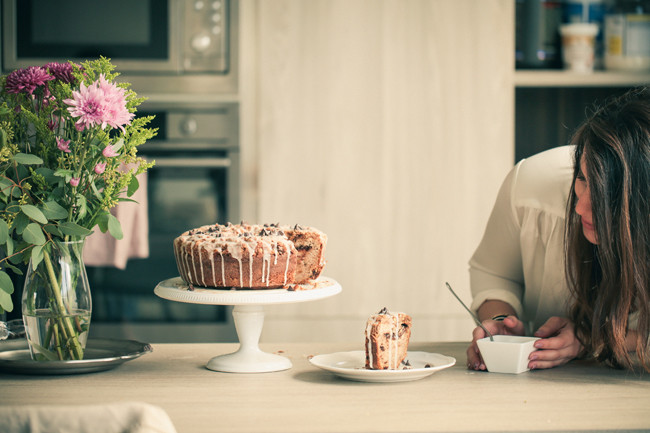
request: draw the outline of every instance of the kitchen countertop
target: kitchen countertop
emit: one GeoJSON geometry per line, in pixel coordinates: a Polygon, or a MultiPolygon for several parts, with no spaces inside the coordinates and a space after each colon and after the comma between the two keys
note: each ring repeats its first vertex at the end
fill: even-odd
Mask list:
{"type": "Polygon", "coordinates": [[[312,355],[362,349],[355,344],[259,344],[262,350],[287,356],[294,363],[291,369],[273,373],[239,374],[215,372],[204,368],[207,361],[214,356],[235,351],[239,344],[153,344],[154,351],[109,371],[68,376],[39,376],[0,374],[0,405],[103,404],[124,401],[141,401],[160,406],[167,412],[179,433],[224,432],[366,432],[575,431],[650,430],[650,374],[612,369],[589,362],[574,362],[559,368],[512,375],[470,371],[465,368],[465,342],[455,343],[412,343],[410,350],[440,353],[457,358],[456,365],[418,381],[395,383],[364,383],[345,380],[311,365],[307,359],[312,355]]]}

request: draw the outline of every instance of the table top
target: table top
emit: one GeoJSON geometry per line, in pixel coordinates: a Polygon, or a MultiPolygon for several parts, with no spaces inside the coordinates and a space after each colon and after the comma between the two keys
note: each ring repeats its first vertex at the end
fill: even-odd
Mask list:
{"type": "Polygon", "coordinates": [[[270,373],[242,374],[214,372],[204,367],[213,356],[234,352],[239,344],[153,344],[153,352],[108,371],[88,374],[57,376],[39,376],[0,374],[0,405],[101,404],[125,401],[141,401],[160,406],[167,412],[179,433],[226,432],[367,432],[574,431],[650,430],[650,375],[613,369],[588,362],[573,362],[555,369],[534,371],[514,375],[468,371],[465,366],[466,342],[454,343],[412,343],[410,350],[444,354],[458,359],[456,365],[420,380],[396,383],[364,383],[345,380],[309,364],[309,357],[314,355],[362,349],[361,345],[345,344],[259,344],[262,350],[287,356],[293,364],[292,369],[270,373]]]}

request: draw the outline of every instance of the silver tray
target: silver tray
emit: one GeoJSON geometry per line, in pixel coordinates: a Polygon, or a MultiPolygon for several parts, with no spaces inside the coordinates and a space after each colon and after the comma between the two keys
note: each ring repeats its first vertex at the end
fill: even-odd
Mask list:
{"type": "Polygon", "coordinates": [[[129,340],[99,339],[88,339],[83,360],[61,361],[48,361],[40,362],[32,360],[26,339],[0,341],[0,373],[11,373],[45,375],[81,374],[108,370],[153,351],[150,344],[129,340]]]}

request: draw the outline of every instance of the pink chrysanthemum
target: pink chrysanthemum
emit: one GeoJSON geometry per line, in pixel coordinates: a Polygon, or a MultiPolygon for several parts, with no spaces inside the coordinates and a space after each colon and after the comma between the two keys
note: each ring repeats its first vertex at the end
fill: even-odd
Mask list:
{"type": "Polygon", "coordinates": [[[102,174],[105,170],[107,163],[97,163],[95,167],[94,168],[95,173],[100,174],[102,174]]]}
{"type": "Polygon", "coordinates": [[[103,149],[102,154],[105,158],[114,157],[118,155],[118,154],[119,153],[114,150],[112,145],[108,145],[103,149]]]}
{"type": "Polygon", "coordinates": [[[73,83],[76,81],[74,76],[72,74],[73,68],[72,64],[68,63],[60,63],[52,62],[43,66],[49,73],[57,79],[66,83],[73,83]]]}
{"type": "Polygon", "coordinates": [[[73,91],[73,98],[64,100],[66,104],[71,105],[68,109],[72,117],[79,118],[76,123],[78,125],[84,125],[85,129],[99,124],[103,130],[108,124],[113,128],[119,128],[124,131],[123,125],[129,124],[134,115],[127,110],[126,106],[125,91],[114,84],[107,81],[102,73],[97,81],[88,86],[81,83],[79,91],[73,91]]]}
{"type": "Polygon", "coordinates": [[[42,86],[47,82],[55,78],[44,69],[45,68],[32,66],[25,69],[18,69],[10,73],[7,77],[5,87],[8,93],[26,93],[31,95],[37,87],[42,86]]]}
{"type": "Polygon", "coordinates": [[[72,185],[74,187],[78,186],[80,182],[80,178],[78,178],[72,177],[69,182],[71,186],[72,185]]]}
{"type": "Polygon", "coordinates": [[[69,147],[70,140],[66,140],[58,137],[56,137],[57,148],[62,151],[66,153],[71,153],[71,151],[69,147]]]}

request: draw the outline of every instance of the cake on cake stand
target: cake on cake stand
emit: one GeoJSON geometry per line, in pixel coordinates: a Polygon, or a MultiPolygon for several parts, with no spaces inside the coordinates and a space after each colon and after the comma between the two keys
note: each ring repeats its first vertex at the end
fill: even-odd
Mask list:
{"type": "Polygon", "coordinates": [[[178,302],[211,305],[233,305],[233,317],[240,345],[239,349],[234,353],[216,356],[209,361],[206,366],[209,370],[237,373],[255,373],[279,371],[289,369],[292,365],[289,359],[279,355],[263,352],[258,345],[264,322],[264,305],[296,303],[323,299],[340,293],[342,289],[341,285],[331,278],[321,277],[308,285],[298,286],[296,290],[280,289],[264,289],[260,290],[248,289],[238,290],[195,287],[191,288],[178,276],[161,282],[154,288],[154,293],[161,298],[178,302]]]}

